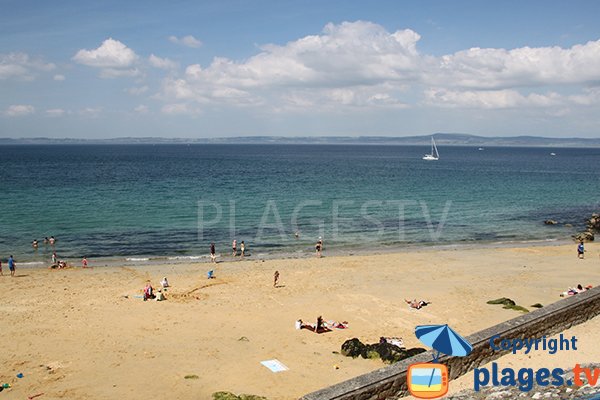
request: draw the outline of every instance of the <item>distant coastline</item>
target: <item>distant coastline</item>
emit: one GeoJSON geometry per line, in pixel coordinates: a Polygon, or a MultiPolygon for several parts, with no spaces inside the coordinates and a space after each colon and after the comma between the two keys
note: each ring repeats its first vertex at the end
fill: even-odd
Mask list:
{"type": "Polygon", "coordinates": [[[29,138],[0,138],[0,146],[5,145],[79,145],[130,144],[288,144],[309,145],[313,144],[340,145],[428,145],[432,135],[440,146],[510,147],[600,147],[600,138],[555,138],[531,136],[487,137],[474,135],[453,133],[436,133],[431,135],[397,137],[377,136],[321,136],[317,137],[307,136],[286,137],[282,136],[249,136],[214,138],[174,138],[152,137],[126,137],[102,139],[54,138],[43,137],[29,138]]]}

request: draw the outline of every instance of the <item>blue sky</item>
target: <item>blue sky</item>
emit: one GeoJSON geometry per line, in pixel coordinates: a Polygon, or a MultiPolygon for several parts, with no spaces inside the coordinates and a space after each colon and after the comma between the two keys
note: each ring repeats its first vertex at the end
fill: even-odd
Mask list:
{"type": "Polygon", "coordinates": [[[0,18],[0,137],[38,137],[104,138],[129,136],[212,137],[259,135],[305,136],[340,135],[369,135],[398,136],[456,132],[490,136],[533,135],[555,137],[598,137],[600,128],[600,1],[580,1],[290,1],[60,1],[2,0],[0,18]]]}

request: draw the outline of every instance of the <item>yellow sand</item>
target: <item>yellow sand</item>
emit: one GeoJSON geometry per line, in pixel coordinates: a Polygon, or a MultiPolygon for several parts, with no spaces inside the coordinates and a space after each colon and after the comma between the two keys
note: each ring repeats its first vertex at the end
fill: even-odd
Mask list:
{"type": "MultiPolygon", "coordinates": [[[[487,300],[508,296],[525,307],[535,303],[549,304],[560,299],[559,293],[578,283],[597,285],[600,281],[599,245],[587,245],[587,259],[577,260],[575,245],[512,248],[436,249],[379,255],[231,262],[226,256],[214,267],[216,279],[206,280],[209,264],[171,265],[137,268],[101,267],[69,270],[17,269],[18,277],[0,276],[0,383],[8,382],[14,387],[1,393],[3,399],[22,399],[44,392],[38,399],[209,399],[212,393],[220,390],[266,396],[270,399],[289,399],[382,367],[381,361],[349,358],[334,353],[346,339],[356,337],[371,344],[383,336],[401,336],[408,347],[421,346],[414,334],[415,325],[447,323],[464,336],[519,315],[516,311],[485,304],[487,300]],[[305,330],[295,330],[294,323],[298,318],[314,323],[319,314],[326,320],[348,321],[350,328],[318,335],[305,330]],[[156,288],[164,275],[172,285],[164,302],[144,301],[136,297],[149,279],[156,288]],[[276,358],[290,370],[274,374],[259,362],[276,358]],[[420,310],[410,309],[403,299],[427,299],[433,303],[420,310]],[[273,288],[272,279],[275,269],[280,271],[280,288],[273,288]],[[21,380],[15,377],[19,371],[25,375],[21,380]]],[[[577,328],[581,346],[574,360],[581,362],[598,360],[598,352],[588,339],[598,332],[598,322],[592,321],[596,329],[577,328]]],[[[558,354],[550,357],[555,361],[574,355],[558,354]]],[[[462,387],[472,387],[468,377],[463,380],[462,387]]]]}

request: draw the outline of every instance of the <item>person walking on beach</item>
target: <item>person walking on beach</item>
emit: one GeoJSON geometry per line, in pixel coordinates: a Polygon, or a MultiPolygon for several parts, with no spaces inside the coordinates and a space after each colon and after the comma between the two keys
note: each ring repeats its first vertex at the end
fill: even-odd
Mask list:
{"type": "Polygon", "coordinates": [[[237,255],[237,241],[235,238],[232,243],[232,256],[236,257],[235,256],[237,255]]]}
{"type": "Polygon", "coordinates": [[[2,267],[2,260],[0,260],[0,276],[3,276],[2,267]]]}
{"type": "Polygon", "coordinates": [[[583,241],[580,241],[580,242],[577,248],[578,257],[579,259],[583,259],[584,257],[584,251],[585,253],[583,241]]]}
{"type": "Polygon", "coordinates": [[[84,256],[82,260],[82,266],[83,268],[87,268],[88,266],[88,262],[86,257],[84,256]]]}
{"type": "Polygon", "coordinates": [[[211,243],[210,248],[210,253],[211,261],[214,263],[216,263],[216,255],[215,244],[213,243],[211,243]]]}
{"type": "Polygon", "coordinates": [[[12,255],[11,254],[8,260],[8,264],[10,272],[11,277],[14,277],[15,275],[15,271],[16,263],[12,255]]]}
{"type": "Polygon", "coordinates": [[[274,280],[273,287],[277,287],[278,282],[279,280],[279,275],[280,277],[279,271],[276,270],[274,274],[274,280]]]}
{"type": "Polygon", "coordinates": [[[243,240],[241,243],[241,252],[240,257],[243,258],[244,258],[245,252],[245,244],[243,240]]]}

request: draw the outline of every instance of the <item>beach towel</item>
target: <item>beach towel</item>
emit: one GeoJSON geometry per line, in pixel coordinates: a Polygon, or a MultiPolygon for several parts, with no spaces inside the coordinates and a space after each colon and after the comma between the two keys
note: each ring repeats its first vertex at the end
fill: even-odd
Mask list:
{"type": "Polygon", "coordinates": [[[261,361],[261,364],[268,368],[270,370],[275,373],[289,370],[289,368],[287,367],[277,359],[273,359],[271,360],[261,361]]]}
{"type": "Polygon", "coordinates": [[[322,328],[317,332],[315,330],[315,326],[311,324],[306,324],[302,326],[302,329],[306,329],[312,332],[318,333],[318,334],[322,333],[331,332],[332,330],[325,326],[320,327],[322,328]]]}

